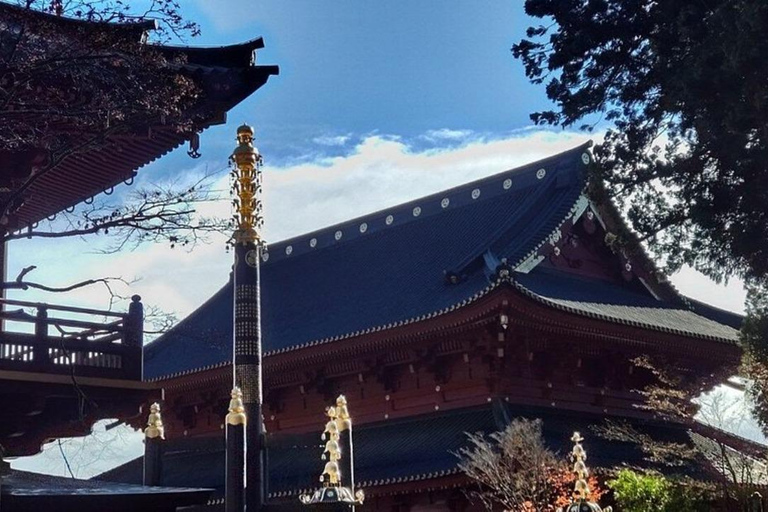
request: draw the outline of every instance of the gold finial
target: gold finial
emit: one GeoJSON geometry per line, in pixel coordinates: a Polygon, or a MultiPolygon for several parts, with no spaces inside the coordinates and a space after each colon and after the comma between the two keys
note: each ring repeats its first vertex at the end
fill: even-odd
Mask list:
{"type": "Polygon", "coordinates": [[[324,470],[320,478],[320,480],[326,487],[331,486],[338,486],[340,483],[340,471],[338,463],[335,461],[330,461],[325,464],[324,470]]]}
{"type": "Polygon", "coordinates": [[[352,458],[351,430],[349,434],[349,446],[345,445],[343,449],[348,449],[350,453],[342,454],[341,432],[345,429],[351,429],[351,421],[345,396],[340,395],[334,405],[327,408],[325,413],[328,418],[321,438],[326,444],[321,458],[326,462],[322,473],[319,478],[322,487],[310,494],[303,494],[298,497],[303,505],[333,504],[335,506],[342,504],[346,506],[361,505],[365,498],[364,492],[359,489],[355,490],[353,486],[342,486],[342,477],[349,478],[352,484],[351,464],[347,465],[350,475],[342,475],[342,465],[340,461],[343,455],[352,458]]]}
{"type": "Polygon", "coordinates": [[[336,401],[336,405],[335,409],[336,415],[336,421],[339,432],[349,429],[351,426],[351,419],[348,408],[346,397],[340,394],[336,401]]]}
{"type": "Polygon", "coordinates": [[[229,411],[226,417],[226,423],[230,425],[246,425],[247,421],[242,396],[242,392],[239,387],[235,386],[231,392],[231,398],[229,406],[229,411]]]}
{"type": "Polygon", "coordinates": [[[258,151],[253,145],[253,128],[244,124],[237,128],[237,140],[238,144],[231,156],[234,166],[232,173],[234,180],[233,189],[237,197],[232,201],[236,209],[235,218],[237,225],[234,237],[236,243],[259,242],[260,236],[258,231],[262,225],[261,202],[259,197],[261,186],[261,174],[260,169],[262,158],[258,151]]]}
{"type": "Polygon", "coordinates": [[[156,402],[150,405],[150,413],[148,416],[147,426],[144,431],[145,438],[150,439],[158,438],[165,439],[164,434],[164,427],[161,416],[159,403],[156,402]]]}
{"type": "Polygon", "coordinates": [[[582,445],[583,439],[579,432],[574,432],[571,439],[574,443],[574,447],[572,451],[572,458],[574,461],[574,466],[573,470],[576,475],[576,481],[574,489],[573,498],[579,500],[587,500],[590,495],[590,490],[587,482],[588,472],[585,462],[587,455],[582,445]]]}
{"type": "Polygon", "coordinates": [[[556,512],[581,512],[587,510],[591,512],[612,512],[612,507],[601,508],[597,503],[587,501],[591,493],[587,480],[589,476],[589,472],[585,463],[587,455],[582,445],[583,439],[579,432],[574,432],[571,440],[575,443],[571,453],[571,458],[574,462],[573,471],[576,475],[576,480],[572,497],[571,504],[565,507],[558,508],[556,512]]]}
{"type": "Polygon", "coordinates": [[[341,449],[339,443],[340,436],[337,421],[337,409],[331,405],[326,411],[329,420],[326,424],[325,429],[321,438],[326,441],[324,452],[321,456],[322,460],[328,460],[320,477],[320,481],[326,486],[338,486],[340,483],[340,470],[338,462],[341,458],[341,449]]]}

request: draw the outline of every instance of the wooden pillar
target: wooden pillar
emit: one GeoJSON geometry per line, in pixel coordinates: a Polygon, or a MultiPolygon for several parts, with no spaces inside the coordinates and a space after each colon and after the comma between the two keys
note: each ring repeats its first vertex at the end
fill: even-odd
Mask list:
{"type": "Polygon", "coordinates": [[[35,325],[35,345],[33,349],[33,360],[34,364],[38,369],[38,371],[45,371],[49,365],[50,359],[49,355],[48,322],[48,311],[46,305],[39,305],[37,309],[35,325]]]}
{"type": "Polygon", "coordinates": [[[143,307],[140,295],[132,295],[128,313],[124,322],[124,344],[131,349],[123,360],[123,366],[127,378],[131,379],[140,380],[143,378],[143,327],[144,316],[143,307]]]}
{"type": "Polygon", "coordinates": [[[159,404],[155,403],[151,405],[146,429],[145,430],[145,451],[143,463],[143,485],[148,486],[157,486],[161,485],[162,477],[162,461],[164,437],[164,428],[161,417],[159,404]]]}
{"type": "MultiPolygon", "coordinates": [[[[7,242],[3,241],[0,241],[0,277],[2,283],[7,282],[7,242]]],[[[4,287],[0,287],[0,299],[6,299],[6,292],[4,287]]],[[[0,318],[0,332],[4,331],[4,319],[0,318]]],[[[5,311],[5,305],[0,303],[0,311],[5,311]]],[[[6,231],[0,230],[0,236],[4,235],[6,231]]]]}

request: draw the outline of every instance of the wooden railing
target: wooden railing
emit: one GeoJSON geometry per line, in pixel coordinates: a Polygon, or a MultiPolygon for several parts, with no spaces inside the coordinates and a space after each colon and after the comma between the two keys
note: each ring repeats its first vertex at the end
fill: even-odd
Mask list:
{"type": "Polygon", "coordinates": [[[4,326],[0,333],[0,370],[51,373],[133,380],[142,380],[143,308],[138,295],[134,295],[127,314],[83,308],[20,301],[0,298],[0,320],[4,326]]]}

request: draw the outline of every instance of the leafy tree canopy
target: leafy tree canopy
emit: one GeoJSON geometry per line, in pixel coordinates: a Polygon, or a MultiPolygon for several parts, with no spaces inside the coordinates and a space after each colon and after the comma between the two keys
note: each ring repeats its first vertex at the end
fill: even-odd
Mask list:
{"type": "Polygon", "coordinates": [[[768,51],[768,4],[762,0],[709,0],[702,2],[680,0],[526,0],[526,12],[545,24],[527,29],[527,37],[512,48],[515,56],[523,61],[527,75],[534,83],[546,84],[546,93],[558,108],[532,114],[534,122],[592,129],[603,119],[610,126],[603,143],[595,147],[600,166],[595,170],[606,182],[612,197],[626,205],[629,219],[642,240],[674,271],[686,263],[719,281],[734,275],[758,281],[768,277],[768,60],[764,59],[768,51]]]}

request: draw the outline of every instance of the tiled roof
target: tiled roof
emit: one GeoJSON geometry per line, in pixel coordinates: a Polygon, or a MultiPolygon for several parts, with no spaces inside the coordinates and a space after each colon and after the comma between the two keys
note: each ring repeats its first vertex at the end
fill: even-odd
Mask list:
{"type": "MultiPolygon", "coordinates": [[[[270,246],[262,267],[262,328],[266,355],[388,328],[446,313],[479,298],[494,288],[492,276],[502,258],[514,267],[528,261],[566,220],[572,221],[589,205],[583,194],[588,156],[586,145],[522,167],[270,246]]],[[[731,341],[736,332],[687,311],[681,300],[675,306],[658,301],[644,291],[630,292],[610,283],[592,280],[585,286],[564,275],[548,275],[537,267],[527,274],[514,273],[515,283],[521,291],[552,306],[612,321],[731,341]]],[[[232,359],[232,295],[231,282],[171,331],[145,348],[145,379],[157,379],[222,365],[232,359]]]]}
{"type": "MultiPolygon", "coordinates": [[[[26,510],[36,510],[40,507],[44,508],[52,503],[56,503],[56,510],[78,510],[83,512],[109,510],[146,510],[149,503],[165,510],[174,510],[178,507],[197,505],[206,503],[214,488],[193,488],[187,485],[172,487],[148,487],[141,485],[141,479],[135,482],[123,482],[76,479],[12,470],[0,478],[0,490],[4,510],[26,510]]],[[[141,459],[137,459],[141,470],[141,459]]]]}
{"type": "MultiPolygon", "coordinates": [[[[364,488],[430,479],[459,473],[456,452],[468,445],[466,433],[492,433],[503,429],[513,418],[542,418],[544,443],[563,458],[572,448],[570,439],[574,430],[578,430],[587,437],[591,468],[614,468],[625,464],[663,470],[646,461],[640,449],[632,443],[605,440],[592,433],[590,426],[600,424],[600,418],[557,410],[546,410],[519,406],[497,401],[487,406],[441,412],[360,426],[354,429],[355,469],[357,486],[364,488]]],[[[275,434],[268,438],[269,492],[272,497],[294,496],[316,487],[323,463],[320,459],[322,444],[319,432],[309,434],[275,434]]],[[[215,488],[218,496],[224,489],[224,436],[168,441],[164,462],[163,485],[191,485],[215,488]]],[[[689,434],[684,427],[651,425],[638,422],[635,427],[659,441],[690,444],[689,434]]],[[[98,476],[101,480],[136,483],[141,481],[141,458],[98,476]]],[[[706,476],[706,469],[687,467],[684,472],[690,476],[706,476]]],[[[667,467],[666,472],[676,471],[667,467]]]]}
{"type": "MultiPolygon", "coordinates": [[[[185,143],[191,135],[225,121],[227,112],[266,83],[270,76],[278,74],[278,66],[255,65],[254,51],[265,46],[261,37],[239,44],[217,47],[185,47],[149,45],[174,61],[177,57],[184,61],[179,72],[191,79],[200,90],[194,102],[186,106],[179,119],[169,119],[169,127],[159,122],[146,122],[140,126],[131,126],[112,135],[107,135],[105,141],[89,151],[80,150],[64,159],[34,182],[28,190],[27,197],[15,214],[13,230],[24,228],[125,182],[132,182],[137,170],[163,156],[185,143]],[[176,130],[173,125],[191,122],[194,127],[192,132],[176,130]]],[[[63,26],[106,27],[133,40],[141,40],[145,32],[155,26],[151,19],[144,23],[100,23],[55,16],[0,1],[0,21],[23,12],[26,16],[63,26]]],[[[20,157],[9,150],[0,160],[0,172],[6,172],[20,157]]],[[[147,95],[163,94],[155,90],[146,90],[147,95]]],[[[169,69],[177,70],[180,64],[169,64],[169,69]]]]}
{"type": "MultiPolygon", "coordinates": [[[[562,154],[516,169],[300,237],[270,245],[262,270],[264,351],[273,352],[311,342],[416,318],[455,306],[489,285],[483,256],[490,248],[514,261],[521,260],[562,221],[579,197],[583,187],[585,166],[581,156],[586,148],[582,146],[562,154]],[[458,284],[448,284],[444,272],[456,272],[464,277],[458,284]]],[[[232,293],[229,284],[176,328],[146,348],[145,376],[153,378],[217,364],[230,358],[232,293]]]]}
{"type": "Polygon", "coordinates": [[[648,295],[630,290],[611,283],[590,279],[586,279],[561,272],[541,268],[537,268],[527,275],[520,274],[515,277],[529,295],[551,306],[571,312],[591,317],[605,319],[619,323],[685,335],[693,334],[703,338],[735,342],[738,338],[738,330],[686,309],[682,309],[679,304],[675,305],[661,302],[648,295]]]}

